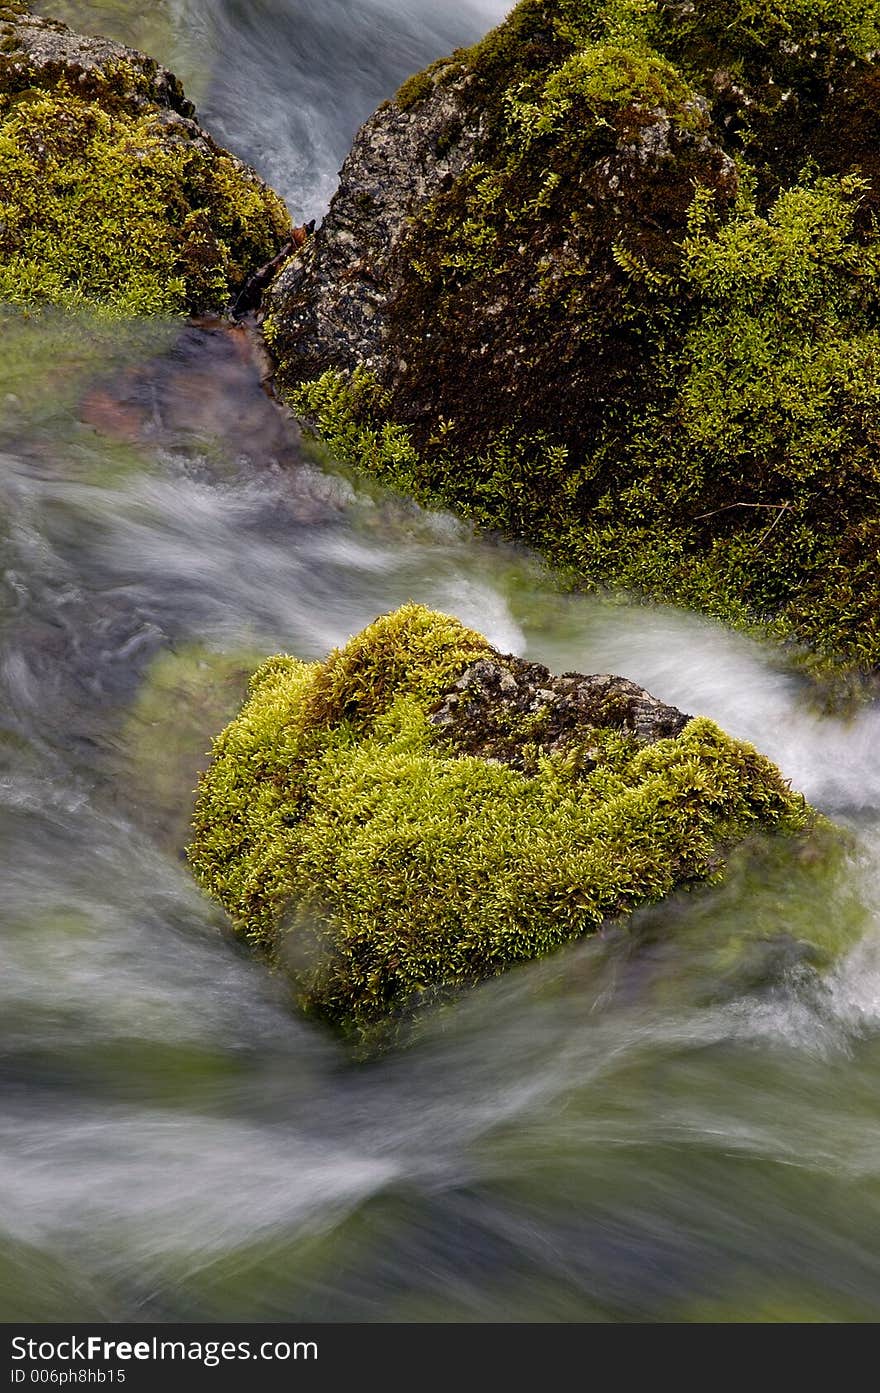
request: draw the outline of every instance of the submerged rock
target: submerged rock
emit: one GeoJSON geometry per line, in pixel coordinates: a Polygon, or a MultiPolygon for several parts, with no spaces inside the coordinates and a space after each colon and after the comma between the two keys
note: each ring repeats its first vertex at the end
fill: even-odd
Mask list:
{"type": "Polygon", "coordinates": [[[151,58],[109,40],[76,34],[59,22],[34,16],[15,5],[0,5],[0,299],[20,303],[96,304],[127,314],[208,310],[225,306],[255,270],[276,255],[290,235],[290,221],[284,205],[253,170],[215,144],[198,122],[177,78],[151,58]]]}
{"type": "Polygon", "coordinates": [[[268,659],[252,677],[248,703],[214,743],[213,762],[200,781],[189,858],[196,877],[225,907],[242,936],[264,949],[288,973],[301,1006],[362,1036],[418,1006],[599,929],[606,921],[688,885],[721,877],[728,849],[755,833],[775,832],[794,837],[814,827],[815,815],[768,760],[706,719],[691,719],[627,681],[609,676],[551,675],[545,668],[499,652],[455,620],[411,604],[377,621],[322,663],[306,664],[285,656],[268,659]]]}
{"type": "Polygon", "coordinates": [[[134,814],[159,844],[178,851],[187,834],[186,800],[205,764],[210,731],[229,718],[240,704],[254,660],[250,653],[219,653],[196,645],[187,645],[177,651],[162,651],[153,659],[114,743],[114,765],[120,776],[121,800],[131,803],[134,814]]]}
{"type": "Polygon", "coordinates": [[[880,252],[876,228],[880,101],[880,0],[846,4],[640,0],[521,0],[507,20],[474,48],[457,52],[411,80],[365,124],[356,139],[327,218],[310,243],[281,270],[264,303],[266,337],[275,355],[278,382],[334,449],[428,501],[440,500],[538,546],[585,584],[623,586],[761,629],[811,652],[813,664],[873,671],[880,663],[880,573],[876,565],[880,487],[875,444],[880,435],[880,252]]]}

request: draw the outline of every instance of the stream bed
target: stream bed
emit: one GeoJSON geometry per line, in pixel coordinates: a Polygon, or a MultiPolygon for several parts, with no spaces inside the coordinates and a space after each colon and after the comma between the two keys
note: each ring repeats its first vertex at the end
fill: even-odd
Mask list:
{"type": "MultiPolygon", "coordinates": [[[[876,1320],[880,1314],[880,712],[829,716],[775,651],[695,616],[611,597],[565,595],[537,558],[379,488],[331,459],[267,398],[249,332],[217,321],[128,323],[0,310],[0,954],[0,1314],[4,1320],[331,1320],[386,1321],[876,1320]],[[411,599],[455,614],[499,646],[563,671],[615,672],[757,744],[852,840],[845,871],[820,881],[792,848],[738,856],[726,883],[640,912],[633,921],[489,983],[423,1021],[409,1048],[364,1065],[322,1028],[291,1013],[279,984],[234,941],[221,913],[193,885],[182,854],[196,773],[259,656],[280,650],[315,659],[381,613],[411,599]],[[763,976],[742,971],[739,947],[818,925],[850,946],[824,973],[796,961],[763,976]]],[[[438,8],[423,1],[167,0],[149,10],[116,0],[68,1],[51,12],[152,49],[188,79],[208,125],[281,189],[297,217],[320,216],[356,125],[407,73],[502,17],[505,6],[478,0],[438,8]]]]}

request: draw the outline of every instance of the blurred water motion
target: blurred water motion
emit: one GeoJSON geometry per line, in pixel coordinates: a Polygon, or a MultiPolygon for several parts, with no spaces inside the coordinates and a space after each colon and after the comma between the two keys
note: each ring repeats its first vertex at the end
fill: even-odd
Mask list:
{"type": "MultiPolygon", "coordinates": [[[[848,720],[818,716],[803,685],[770,650],[684,613],[559,593],[535,559],[370,485],[324,458],[260,392],[260,367],[245,332],[216,324],[118,324],[6,313],[0,322],[0,555],[0,855],[2,859],[0,1313],[5,1319],[708,1320],[874,1320],[880,1312],[880,1116],[878,1112],[880,715],[870,710],[848,720]],[[210,739],[235,706],[255,657],[278,650],[315,658],[380,613],[411,598],[456,613],[502,647],[570,670],[622,672],[687,710],[709,714],[777,759],[796,785],[854,834],[848,871],[823,881],[788,848],[742,853],[725,885],[641,912],[632,923],[490,983],[423,1022],[410,1049],[362,1066],[336,1040],[290,1013],[279,985],[231,939],[220,913],[197,893],[180,858],[190,793],[210,739]],[[734,946],[808,931],[818,921],[858,944],[824,975],[796,962],[764,979],[741,974],[734,946]]],[[[503,7],[329,0],[323,5],[170,0],[150,13],[164,22],[169,62],[185,37],[202,66],[205,112],[309,213],[324,203],[352,125],[410,69],[499,16],[503,7]]],[[[135,30],[144,17],[132,4],[69,2],[73,10],[135,30]]]]}

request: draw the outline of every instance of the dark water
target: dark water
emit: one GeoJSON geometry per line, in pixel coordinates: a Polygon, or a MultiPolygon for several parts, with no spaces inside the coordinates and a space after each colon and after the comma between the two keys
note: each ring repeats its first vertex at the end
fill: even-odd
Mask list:
{"type": "MultiPolygon", "coordinates": [[[[0,1011],[0,1316],[7,1319],[712,1320],[875,1320],[880,1312],[880,942],[876,912],[880,853],[880,717],[824,718],[771,651],[683,613],[560,594],[535,560],[355,479],[311,447],[265,398],[247,335],[218,325],[115,324],[8,313],[0,319],[0,841],[2,864],[0,1011]],[[618,672],[758,743],[853,839],[847,866],[824,876],[785,848],[738,858],[724,887],[674,900],[613,931],[487,985],[424,1024],[409,1050],[358,1066],[334,1039],[288,1013],[275,982],[232,941],[220,913],[197,893],[181,859],[190,793],[208,741],[234,707],[255,656],[279,649],[317,657],[376,615],[410,598],[454,612],[502,646],[564,669],[618,672]],[[766,941],[821,932],[847,946],[825,974],[796,962],[753,973],[766,941]]],[[[316,23],[299,4],[192,4],[167,5],[170,40],[214,17],[202,75],[216,110],[253,140],[260,120],[230,76],[229,34],[261,51],[287,129],[317,129],[337,87],[354,110],[379,78],[350,35],[388,25],[379,72],[389,89],[409,63],[474,28],[476,7],[444,7],[442,25],[428,5],[325,4],[316,23]],[[308,67],[326,72],[302,101],[308,67]],[[356,101],[350,65],[364,77],[356,101]]],[[[314,193],[329,186],[334,160],[312,147],[314,193]]],[[[142,17],[106,0],[100,8],[135,26],[142,17]]]]}

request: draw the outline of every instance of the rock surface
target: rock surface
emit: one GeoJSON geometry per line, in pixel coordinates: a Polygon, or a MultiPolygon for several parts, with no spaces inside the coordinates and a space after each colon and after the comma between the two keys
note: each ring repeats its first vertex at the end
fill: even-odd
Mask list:
{"type": "Polygon", "coordinates": [[[408,236],[410,215],[444,181],[454,181],[473,159],[485,121],[482,113],[467,106],[468,78],[439,86],[433,101],[417,111],[402,111],[392,103],[385,106],[362,127],[341,172],[340,185],[322,227],[298,255],[287,261],[265,302],[280,325],[278,345],[294,342],[298,376],[311,378],[331,366],[352,369],[360,364],[379,371],[384,361],[389,305],[400,286],[400,271],[395,264],[396,254],[408,236]],[[445,133],[455,130],[455,140],[438,155],[445,133]]]}
{"type": "Polygon", "coordinates": [[[591,730],[617,730],[642,745],[679,736],[690,717],[664,704],[633,683],[617,676],[568,673],[555,677],[543,666],[507,654],[496,658],[482,658],[470,665],[429,716],[429,721],[458,752],[496,760],[518,769],[533,768],[539,756],[576,755],[581,773],[597,767],[584,734],[591,730]]]}
{"type": "Polygon", "coordinates": [[[22,303],[98,304],[126,313],[221,309],[259,267],[278,253],[289,237],[291,222],[282,203],[253,170],[219,147],[200,126],[176,76],[145,55],[106,39],[77,34],[58,22],[0,4],[0,299],[22,303]]]}

